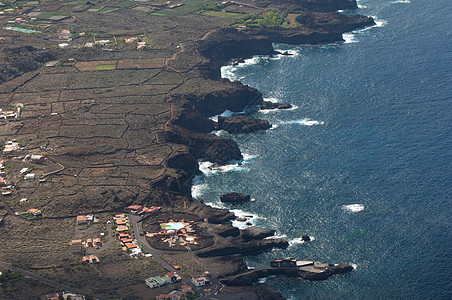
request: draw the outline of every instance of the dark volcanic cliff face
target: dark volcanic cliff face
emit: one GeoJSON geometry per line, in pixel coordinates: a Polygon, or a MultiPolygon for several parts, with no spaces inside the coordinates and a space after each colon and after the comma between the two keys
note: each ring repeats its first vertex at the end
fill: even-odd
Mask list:
{"type": "MultiPolygon", "coordinates": [[[[357,4],[356,0],[279,0],[279,4],[285,7],[290,9],[299,10],[304,9],[302,10],[321,11],[333,11],[351,9],[357,9],[357,4]]],[[[270,4],[273,1],[265,0],[257,0],[256,2],[260,4],[262,3],[266,3],[270,4]]]]}
{"type": "Polygon", "coordinates": [[[172,126],[170,130],[166,132],[166,140],[173,143],[185,145],[189,147],[191,153],[197,158],[220,164],[224,164],[230,161],[242,159],[242,155],[235,141],[228,139],[223,139],[213,134],[198,133],[176,126],[172,126]]]}
{"type": "Polygon", "coordinates": [[[356,29],[375,25],[373,18],[365,16],[359,15],[346,15],[335,12],[330,12],[326,13],[322,12],[310,12],[308,13],[304,13],[297,17],[296,21],[302,24],[307,27],[318,30],[322,30],[340,32],[344,32],[351,31],[356,29]]]}
{"type": "Polygon", "coordinates": [[[231,28],[222,28],[204,40],[198,41],[197,48],[200,54],[211,61],[199,68],[201,72],[210,78],[215,79],[221,78],[219,68],[228,63],[233,59],[247,58],[256,55],[269,55],[276,54],[271,43],[282,43],[298,45],[301,44],[316,44],[334,42],[343,40],[341,34],[337,32],[327,32],[308,30],[269,28],[238,30],[231,28]]]}

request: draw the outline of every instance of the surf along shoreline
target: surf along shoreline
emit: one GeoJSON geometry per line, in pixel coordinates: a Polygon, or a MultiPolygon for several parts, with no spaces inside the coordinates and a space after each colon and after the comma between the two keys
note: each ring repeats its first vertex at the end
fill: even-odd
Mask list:
{"type": "MultiPolygon", "coordinates": [[[[193,178],[202,174],[199,168],[198,161],[210,162],[216,166],[224,166],[231,162],[241,161],[243,156],[236,142],[230,139],[222,138],[210,133],[216,128],[216,123],[208,118],[227,111],[240,112],[249,107],[262,107],[265,103],[261,93],[257,90],[240,83],[221,78],[221,67],[237,63],[257,55],[276,55],[281,53],[274,50],[273,43],[296,45],[313,45],[344,42],[343,33],[376,25],[373,18],[357,15],[342,15],[338,13],[314,13],[303,20],[310,25],[310,29],[244,28],[223,28],[209,34],[207,38],[195,42],[195,49],[204,62],[197,68],[205,78],[225,85],[227,90],[206,94],[194,94],[186,93],[175,97],[180,99],[179,112],[169,125],[164,138],[170,142],[186,145],[191,153],[177,155],[168,162],[169,166],[182,171],[178,178],[166,178],[155,187],[162,189],[166,188],[168,192],[192,198],[193,178]]],[[[274,235],[274,231],[262,229],[266,233],[258,234],[250,243],[236,244],[233,239],[225,244],[195,254],[201,258],[235,255],[254,255],[273,248],[287,248],[288,242],[282,239],[264,239],[274,235]]],[[[242,235],[242,231],[230,224],[237,217],[230,210],[211,207],[203,203],[202,199],[194,200],[192,210],[201,213],[212,224],[217,224],[222,228],[219,235],[236,237],[242,235]]],[[[240,258],[239,267],[233,272],[223,276],[242,274],[247,271],[245,262],[240,258]]],[[[249,285],[256,281],[258,272],[253,272],[252,278],[242,279],[240,281],[249,285]]],[[[281,272],[277,274],[297,276],[295,272],[281,272]]],[[[231,283],[229,279],[228,285],[243,285],[231,283]]],[[[244,125],[239,122],[237,126],[244,125]]]]}

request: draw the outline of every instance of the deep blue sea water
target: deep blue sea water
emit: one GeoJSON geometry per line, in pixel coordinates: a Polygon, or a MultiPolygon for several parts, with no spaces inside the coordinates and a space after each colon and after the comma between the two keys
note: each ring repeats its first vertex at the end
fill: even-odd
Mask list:
{"type": "Polygon", "coordinates": [[[224,135],[237,141],[246,158],[244,166],[231,165],[219,172],[207,170],[202,184],[195,187],[196,194],[212,205],[221,206],[218,199],[221,194],[233,191],[251,194],[255,201],[235,208],[237,213],[257,216],[251,220],[255,225],[273,229],[292,243],[287,250],[276,250],[245,259],[250,267],[266,266],[271,259],[288,256],[331,263],[348,262],[357,266],[353,273],[319,282],[307,282],[297,278],[275,277],[260,283],[273,287],[290,299],[452,299],[452,76],[452,0],[447,0],[363,0],[355,13],[376,16],[380,26],[346,36],[348,42],[321,46],[302,46],[274,45],[278,49],[288,49],[297,55],[277,59],[255,58],[240,66],[223,68],[223,74],[232,80],[236,79],[261,91],[265,97],[296,105],[296,110],[260,112],[253,116],[269,120],[275,127],[265,132],[247,135],[224,135]],[[298,239],[304,232],[314,237],[312,242],[301,244],[298,239]]]}

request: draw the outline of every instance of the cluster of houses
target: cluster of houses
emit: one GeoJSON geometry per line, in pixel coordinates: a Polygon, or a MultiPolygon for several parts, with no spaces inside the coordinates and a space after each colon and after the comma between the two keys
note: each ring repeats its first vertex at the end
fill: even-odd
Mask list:
{"type": "Polygon", "coordinates": [[[125,38],[124,41],[129,44],[136,42],[137,44],[137,49],[141,49],[145,47],[147,45],[145,41],[143,41],[138,37],[131,37],[129,38],[125,38]]]}
{"type": "Polygon", "coordinates": [[[24,107],[25,106],[21,103],[19,103],[15,105],[16,110],[8,111],[2,111],[4,110],[0,109],[0,120],[1,118],[6,119],[16,119],[20,117],[20,114],[24,107]]]}
{"type": "Polygon", "coordinates": [[[187,293],[192,293],[193,291],[191,287],[187,285],[182,285],[179,290],[174,290],[167,294],[162,294],[155,297],[156,300],[176,300],[183,299],[185,298],[187,293]]]}
{"type": "Polygon", "coordinates": [[[85,296],[77,294],[72,293],[60,292],[58,293],[46,294],[45,297],[46,300],[62,300],[60,299],[69,300],[85,300],[85,296]]]}
{"type": "Polygon", "coordinates": [[[170,221],[168,222],[161,222],[160,225],[161,230],[156,233],[147,233],[146,236],[150,237],[157,236],[161,236],[161,241],[164,243],[168,243],[169,247],[173,247],[178,245],[182,246],[186,246],[192,244],[197,244],[196,240],[199,238],[195,235],[196,231],[192,226],[193,221],[189,222],[183,222],[185,221],[177,222],[170,221]]]}
{"type": "Polygon", "coordinates": [[[93,255],[88,255],[90,256],[85,256],[82,258],[82,262],[93,263],[99,263],[100,261],[97,256],[93,255]]]}
{"type": "Polygon", "coordinates": [[[151,288],[154,288],[162,286],[168,284],[175,283],[181,281],[181,277],[176,274],[173,274],[169,272],[164,276],[156,276],[145,279],[145,284],[151,288]]]}
{"type": "Polygon", "coordinates": [[[140,247],[136,244],[129,232],[128,217],[124,214],[118,214],[113,218],[117,226],[116,231],[117,229],[117,236],[122,245],[122,249],[125,251],[129,251],[132,257],[136,257],[142,255],[142,251],[140,247]]]}
{"type": "Polygon", "coordinates": [[[5,154],[9,154],[20,149],[20,148],[19,144],[15,141],[7,141],[5,145],[4,144],[3,153],[5,154]]]}
{"type": "Polygon", "coordinates": [[[90,224],[94,222],[96,222],[97,217],[91,214],[87,214],[89,215],[78,215],[76,218],[76,224],[79,225],[90,224]]]}

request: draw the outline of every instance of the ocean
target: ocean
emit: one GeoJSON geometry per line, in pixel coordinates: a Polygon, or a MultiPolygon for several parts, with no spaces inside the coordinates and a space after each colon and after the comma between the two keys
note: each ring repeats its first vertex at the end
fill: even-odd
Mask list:
{"type": "MultiPolygon", "coordinates": [[[[376,17],[377,26],[343,35],[347,42],[316,46],[293,46],[276,44],[275,48],[282,51],[289,50],[293,56],[255,57],[237,66],[222,67],[222,77],[240,81],[261,91],[267,100],[293,104],[294,108],[286,111],[260,111],[252,116],[268,120],[274,126],[268,131],[244,135],[232,135],[222,132],[216,134],[235,139],[244,155],[243,165],[233,164],[212,171],[206,162],[200,164],[204,176],[196,178],[192,193],[214,206],[231,208],[239,216],[246,216],[253,225],[277,230],[277,234],[291,242],[288,249],[271,251],[257,256],[244,257],[249,267],[267,266],[273,258],[288,257],[332,263],[348,262],[356,268],[352,273],[317,282],[304,281],[298,278],[277,277],[261,279],[260,283],[276,289],[289,299],[452,299],[452,170],[452,21],[452,2],[448,0],[361,0],[357,11],[350,12],[376,17]],[[253,202],[239,206],[222,205],[218,196],[233,191],[250,194],[253,202]],[[299,238],[305,233],[314,240],[303,244],[299,238]]],[[[234,225],[244,228],[247,224],[235,221],[234,225]]]]}

